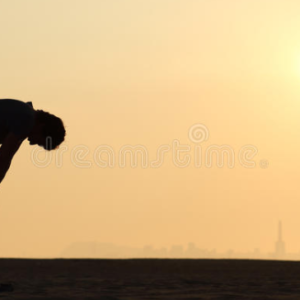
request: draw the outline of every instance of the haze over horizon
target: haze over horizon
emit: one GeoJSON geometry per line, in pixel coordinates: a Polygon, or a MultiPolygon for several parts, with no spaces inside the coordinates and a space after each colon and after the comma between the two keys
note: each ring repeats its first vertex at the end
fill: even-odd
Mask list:
{"type": "MultiPolygon", "coordinates": [[[[229,249],[244,252],[259,248],[264,252],[273,251],[277,235],[277,222],[282,219],[287,252],[299,253],[300,249],[300,193],[297,182],[300,174],[299,144],[300,114],[300,20],[298,15],[300,2],[295,0],[230,1],[158,0],[145,1],[131,0],[124,1],[70,0],[59,1],[12,0],[0,2],[1,47],[0,66],[1,98],[10,98],[33,102],[34,109],[43,109],[62,118],[67,130],[66,140],[52,157],[48,166],[43,165],[45,151],[38,152],[25,141],[16,155],[9,171],[0,188],[0,257],[21,257],[27,254],[34,257],[54,257],[71,243],[93,241],[139,248],[149,244],[157,248],[193,242],[199,247],[224,252],[229,249]],[[128,156],[123,167],[120,153],[127,145],[141,145],[150,157],[145,168],[140,159],[137,167],[133,167],[128,156]],[[228,151],[223,167],[218,167],[215,157],[209,168],[206,154],[215,146],[226,145],[228,151]],[[114,159],[112,168],[97,165],[96,149],[105,144],[114,159]],[[176,161],[174,141],[178,141],[177,150],[184,145],[191,147],[179,156],[182,160],[190,158],[190,164],[185,167],[176,161]],[[191,130],[196,124],[206,138],[200,144],[191,130]],[[160,166],[152,165],[162,147],[167,149],[160,166]],[[202,166],[194,166],[197,159],[197,147],[201,147],[202,166]],[[234,166],[228,158],[233,152],[234,166]]],[[[107,152],[101,154],[102,161],[107,161],[107,152]]]]}

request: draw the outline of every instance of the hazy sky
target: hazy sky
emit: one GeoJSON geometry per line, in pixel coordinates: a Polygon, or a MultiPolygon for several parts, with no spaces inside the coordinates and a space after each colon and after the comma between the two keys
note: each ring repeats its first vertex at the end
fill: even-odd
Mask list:
{"type": "MultiPolygon", "coordinates": [[[[36,153],[26,140],[14,158],[10,171],[0,186],[0,256],[13,256],[56,257],[70,244],[79,241],[109,242],[114,244],[138,247],[149,244],[155,247],[169,247],[174,244],[193,242],[199,247],[224,251],[231,249],[246,251],[258,248],[267,252],[273,251],[278,219],[282,220],[287,251],[300,252],[300,246],[299,134],[300,124],[300,21],[299,16],[300,4],[299,0],[150,0],[50,0],[0,0],[0,77],[1,87],[0,98],[12,98],[33,102],[34,108],[48,111],[62,118],[67,130],[66,140],[53,156],[50,165],[42,168],[45,152],[36,153]],[[172,150],[167,152],[160,167],[132,167],[128,158],[125,168],[120,165],[119,154],[125,145],[142,145],[149,155],[149,161],[154,161],[161,146],[168,145],[174,150],[173,140],[192,147],[188,154],[192,163],[186,168],[175,164],[172,150]],[[205,154],[212,145],[228,145],[235,153],[235,167],[218,167],[215,161],[210,169],[206,164],[205,154]],[[99,167],[94,157],[97,147],[105,145],[115,153],[114,167],[99,167]],[[188,130],[195,124],[204,124],[209,132],[208,139],[200,144],[192,141],[188,130]],[[257,149],[254,168],[247,168],[239,162],[240,149],[257,149]],[[194,147],[201,145],[203,161],[202,167],[195,166],[194,147]],[[80,157],[80,149],[90,149],[86,157],[80,157]],[[63,160],[58,160],[57,153],[61,153],[63,160]]],[[[107,155],[102,152],[101,158],[106,161],[107,155]]]]}

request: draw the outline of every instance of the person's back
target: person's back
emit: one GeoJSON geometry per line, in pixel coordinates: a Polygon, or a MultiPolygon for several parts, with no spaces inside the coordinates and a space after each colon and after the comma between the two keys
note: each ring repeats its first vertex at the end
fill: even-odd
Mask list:
{"type": "Polygon", "coordinates": [[[2,144],[5,138],[9,133],[13,133],[21,139],[25,139],[28,136],[34,125],[35,114],[35,110],[34,110],[31,102],[26,103],[18,100],[12,99],[0,99],[0,144],[2,144]]]}

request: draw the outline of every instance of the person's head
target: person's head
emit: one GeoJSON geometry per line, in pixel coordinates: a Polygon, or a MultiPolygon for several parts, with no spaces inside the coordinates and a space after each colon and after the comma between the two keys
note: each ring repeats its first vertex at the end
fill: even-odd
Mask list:
{"type": "Polygon", "coordinates": [[[28,137],[28,139],[31,145],[37,144],[47,150],[52,150],[57,148],[64,140],[66,132],[63,123],[61,119],[49,113],[42,110],[36,110],[35,124],[31,132],[28,137]]]}

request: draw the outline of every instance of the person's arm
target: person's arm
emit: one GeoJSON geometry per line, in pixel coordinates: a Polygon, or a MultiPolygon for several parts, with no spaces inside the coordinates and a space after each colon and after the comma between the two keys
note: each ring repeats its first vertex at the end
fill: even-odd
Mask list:
{"type": "Polygon", "coordinates": [[[11,162],[15,154],[19,148],[23,141],[18,138],[15,134],[11,133],[7,135],[7,136],[4,140],[0,149],[0,183],[1,183],[5,176],[11,164],[11,162]]]}

